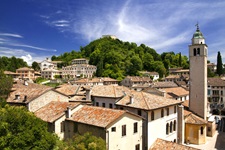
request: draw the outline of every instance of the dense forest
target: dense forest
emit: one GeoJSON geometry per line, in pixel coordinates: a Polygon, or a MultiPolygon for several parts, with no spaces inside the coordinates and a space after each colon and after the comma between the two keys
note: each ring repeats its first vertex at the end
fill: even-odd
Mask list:
{"type": "Polygon", "coordinates": [[[3,56],[1,57],[0,58],[0,69],[6,71],[4,70],[15,72],[16,70],[17,69],[22,67],[26,67],[28,66],[27,63],[28,62],[26,62],[22,59],[21,58],[17,58],[13,56],[10,58],[3,56]]]}
{"type": "Polygon", "coordinates": [[[60,60],[64,61],[64,65],[68,65],[71,64],[71,60],[77,58],[88,58],[91,65],[96,65],[97,69],[96,76],[110,77],[121,80],[127,75],[140,75],[139,71],[155,71],[159,73],[161,77],[168,73],[168,68],[181,67],[185,68],[189,68],[188,60],[188,56],[182,56],[181,53],[176,54],[173,52],[166,52],[159,54],[153,49],[143,44],[139,46],[135,43],[124,42],[118,39],[114,39],[106,37],[105,38],[101,38],[93,41],[86,46],[80,48],[80,51],[75,51],[67,52],[59,56],[52,56],[51,60],[60,60]]]}

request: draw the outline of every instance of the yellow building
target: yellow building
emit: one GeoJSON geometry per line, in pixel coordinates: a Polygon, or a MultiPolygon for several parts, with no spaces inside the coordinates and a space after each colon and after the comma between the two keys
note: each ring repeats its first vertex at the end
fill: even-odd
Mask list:
{"type": "Polygon", "coordinates": [[[185,130],[185,143],[192,144],[202,144],[206,143],[207,121],[201,118],[189,111],[185,110],[184,111],[185,130]]]}

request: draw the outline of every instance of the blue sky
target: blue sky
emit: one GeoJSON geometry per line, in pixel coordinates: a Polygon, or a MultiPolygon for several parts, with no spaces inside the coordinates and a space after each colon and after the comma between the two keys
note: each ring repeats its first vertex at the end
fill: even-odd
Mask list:
{"type": "Polygon", "coordinates": [[[223,63],[225,63],[225,7],[225,0],[191,0],[187,1],[179,0],[99,0],[1,0],[0,5],[0,56],[5,56],[9,57],[14,56],[22,58],[30,64],[34,61],[39,62],[53,55],[59,55],[65,52],[69,52],[72,50],[79,50],[81,46],[86,46],[89,42],[99,38],[103,35],[109,34],[117,36],[120,40],[138,43],[138,45],[142,43],[153,48],[159,53],[173,51],[176,53],[180,52],[184,55],[188,56],[188,45],[191,44],[191,38],[196,29],[195,25],[198,21],[201,30],[206,40],[208,47],[208,59],[212,62],[216,63],[217,56],[217,52],[220,51],[223,58],[223,63]]]}

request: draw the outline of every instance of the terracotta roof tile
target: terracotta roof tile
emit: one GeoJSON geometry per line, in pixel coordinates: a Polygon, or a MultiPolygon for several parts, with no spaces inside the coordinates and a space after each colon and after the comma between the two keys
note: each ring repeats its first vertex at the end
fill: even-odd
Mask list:
{"type": "Polygon", "coordinates": [[[160,108],[165,107],[172,105],[174,105],[182,103],[182,101],[174,100],[175,99],[170,99],[160,96],[144,92],[131,91],[133,92],[129,95],[127,95],[117,102],[116,105],[121,105],[135,108],[147,110],[152,110],[160,108]],[[132,95],[133,97],[133,103],[130,102],[130,99],[132,95]]]}
{"type": "Polygon", "coordinates": [[[13,85],[13,89],[14,91],[10,93],[9,98],[8,96],[7,102],[18,103],[27,103],[34,99],[35,98],[52,89],[54,88],[48,86],[36,84],[34,83],[28,83],[28,85],[24,85],[24,82],[20,81],[17,82],[17,83],[13,85]],[[17,95],[19,95],[20,99],[16,100],[15,97],[17,95]],[[26,95],[26,99],[25,101],[25,97],[26,95]]]}
{"type": "Polygon", "coordinates": [[[179,79],[180,77],[180,75],[170,75],[165,78],[167,79],[179,79]]]}
{"type": "Polygon", "coordinates": [[[174,87],[178,87],[178,85],[176,83],[172,82],[154,82],[152,85],[152,87],[157,88],[167,88],[174,87]]]}
{"type": "Polygon", "coordinates": [[[68,106],[70,109],[73,109],[79,105],[81,103],[76,103],[62,102],[58,102],[54,101],[56,102],[51,102],[38,110],[35,113],[35,115],[39,118],[47,122],[53,122],[58,119],[65,114],[65,112],[67,109],[68,106]]]}
{"type": "Polygon", "coordinates": [[[128,76],[125,78],[127,78],[134,82],[142,82],[140,81],[144,82],[142,81],[147,82],[151,81],[152,80],[148,77],[144,77],[134,76],[128,76]]]}
{"type": "Polygon", "coordinates": [[[93,87],[92,90],[91,95],[93,96],[104,97],[108,97],[117,98],[121,97],[125,95],[125,93],[130,93],[131,90],[128,88],[123,86],[107,85],[97,85],[93,87]]]}
{"type": "Polygon", "coordinates": [[[189,100],[185,100],[182,104],[183,106],[188,107],[189,107],[189,100]]]}
{"type": "Polygon", "coordinates": [[[207,121],[201,118],[189,111],[185,110],[184,109],[184,113],[185,123],[192,124],[207,124],[207,121]]]}
{"type": "Polygon", "coordinates": [[[188,91],[181,87],[175,87],[171,88],[164,88],[163,90],[167,92],[168,98],[172,97],[169,95],[172,94],[177,97],[189,95],[189,91],[188,91]]]}
{"type": "Polygon", "coordinates": [[[96,126],[100,127],[104,127],[104,128],[124,114],[127,112],[123,110],[112,109],[99,107],[89,106],[84,106],[78,110],[74,113],[73,113],[71,118],[68,119],[70,120],[82,123],[96,126]]]}
{"type": "Polygon", "coordinates": [[[161,139],[157,138],[157,139],[150,148],[149,150],[198,150],[200,149],[190,147],[188,146],[183,145],[179,144],[169,141],[168,141],[161,139]]]}
{"type": "Polygon", "coordinates": [[[70,96],[74,96],[72,95],[78,94],[76,93],[80,90],[80,86],[72,85],[65,84],[60,86],[58,86],[60,87],[55,90],[57,91],[64,94],[70,96]]]}
{"type": "Polygon", "coordinates": [[[208,80],[208,85],[213,86],[225,86],[225,81],[220,78],[216,77],[214,78],[210,78],[206,79],[208,80]]]}
{"type": "Polygon", "coordinates": [[[18,70],[27,70],[34,71],[34,69],[33,68],[23,67],[24,68],[15,69],[18,70]]]}

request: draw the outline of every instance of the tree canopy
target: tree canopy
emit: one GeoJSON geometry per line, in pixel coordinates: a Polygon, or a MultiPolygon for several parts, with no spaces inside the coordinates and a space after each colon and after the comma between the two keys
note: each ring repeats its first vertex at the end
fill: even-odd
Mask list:
{"type": "Polygon", "coordinates": [[[222,58],[220,52],[221,51],[218,51],[217,58],[217,69],[216,73],[220,76],[222,73],[223,75],[223,67],[222,58]]]}
{"type": "Polygon", "coordinates": [[[148,71],[155,71],[159,73],[160,77],[168,73],[168,68],[181,67],[185,69],[189,68],[188,57],[180,55],[181,53],[176,54],[173,52],[166,52],[161,54],[161,55],[157,53],[154,49],[142,44],[138,46],[136,43],[131,42],[124,42],[118,39],[114,39],[106,37],[92,41],[84,47],[80,47],[80,51],[76,52],[74,51],[65,53],[57,57],[52,55],[52,60],[59,60],[64,61],[65,64],[70,64],[72,59],[79,58],[85,58],[89,59],[89,64],[97,66],[96,76],[102,77],[109,77],[121,80],[128,75],[140,75],[139,72],[143,70],[148,71]]]}
{"type": "Polygon", "coordinates": [[[5,105],[3,106],[0,105],[0,149],[48,149],[50,150],[54,148],[58,139],[56,136],[51,133],[47,131],[47,123],[44,122],[38,118],[34,116],[34,114],[30,112],[28,112],[26,108],[22,107],[5,105]]]}
{"type": "Polygon", "coordinates": [[[12,77],[8,76],[4,74],[3,70],[0,70],[0,97],[5,98],[7,97],[10,92],[11,89],[13,85],[13,81],[12,77]]]}
{"type": "Polygon", "coordinates": [[[22,59],[21,58],[17,58],[13,56],[10,58],[3,56],[1,57],[0,58],[0,69],[4,70],[5,72],[5,70],[15,72],[16,70],[17,69],[22,67],[26,67],[28,66],[26,62],[22,59]]]}

